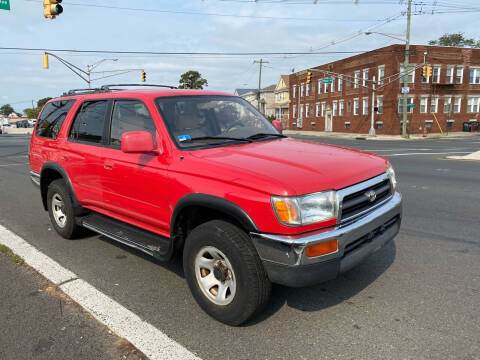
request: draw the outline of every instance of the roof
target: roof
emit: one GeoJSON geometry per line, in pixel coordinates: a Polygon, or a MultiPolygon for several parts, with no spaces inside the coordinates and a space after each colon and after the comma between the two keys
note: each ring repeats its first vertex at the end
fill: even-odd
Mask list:
{"type": "Polygon", "coordinates": [[[273,92],[276,88],[276,84],[274,84],[269,86],[268,86],[261,89],[261,92],[266,92],[271,91],[273,92]]]}
{"type": "Polygon", "coordinates": [[[235,89],[235,94],[239,95],[237,96],[242,96],[248,93],[256,93],[257,91],[257,89],[246,89],[238,88],[240,89],[235,89]]]}
{"type": "Polygon", "coordinates": [[[280,76],[281,78],[284,82],[287,88],[289,85],[289,75],[282,75],[280,76]]]}

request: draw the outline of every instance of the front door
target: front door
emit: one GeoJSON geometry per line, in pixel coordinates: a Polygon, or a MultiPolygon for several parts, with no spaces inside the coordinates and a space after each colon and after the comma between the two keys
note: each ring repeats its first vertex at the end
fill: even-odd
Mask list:
{"type": "Polygon", "coordinates": [[[325,120],[325,131],[330,132],[332,131],[332,113],[331,111],[327,111],[326,113],[325,120]]]}

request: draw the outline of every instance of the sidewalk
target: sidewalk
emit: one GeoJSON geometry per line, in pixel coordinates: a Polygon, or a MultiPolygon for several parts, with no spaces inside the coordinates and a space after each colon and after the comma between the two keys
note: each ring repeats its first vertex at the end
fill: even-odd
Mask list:
{"type": "Polygon", "coordinates": [[[284,130],[282,134],[289,135],[309,136],[316,137],[326,137],[341,138],[350,139],[373,140],[403,141],[414,140],[430,139],[451,138],[469,138],[477,136],[480,136],[480,132],[451,132],[447,134],[442,134],[438,133],[432,134],[428,134],[427,137],[423,137],[422,134],[415,134],[411,135],[409,139],[405,139],[400,135],[378,135],[374,137],[371,137],[367,134],[344,133],[334,132],[308,131],[296,130],[284,130]]]}

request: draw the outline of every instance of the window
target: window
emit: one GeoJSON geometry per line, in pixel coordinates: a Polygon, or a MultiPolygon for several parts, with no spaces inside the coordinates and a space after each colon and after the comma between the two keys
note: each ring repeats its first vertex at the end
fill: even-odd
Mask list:
{"type": "Polygon", "coordinates": [[[335,92],[335,79],[333,76],[332,79],[331,88],[330,86],[331,90],[332,93],[335,92]]]}
{"type": "Polygon", "coordinates": [[[457,84],[462,84],[463,82],[463,66],[457,66],[456,73],[456,80],[455,80],[457,84]]]}
{"type": "Polygon", "coordinates": [[[426,129],[430,129],[432,128],[433,120],[425,120],[424,126],[426,129]]]}
{"type": "Polygon", "coordinates": [[[377,103],[376,105],[377,109],[377,113],[379,114],[383,114],[383,96],[377,96],[377,100],[376,98],[377,103]]]}
{"type": "Polygon", "coordinates": [[[95,143],[101,143],[103,134],[107,104],[107,100],[101,100],[99,101],[87,101],[83,103],[75,118],[72,126],[70,130],[69,139],[79,141],[95,143]]]}
{"type": "Polygon", "coordinates": [[[432,113],[436,113],[438,110],[438,96],[432,96],[430,107],[430,112],[432,113]]]}
{"type": "Polygon", "coordinates": [[[299,116],[301,120],[302,118],[303,120],[303,111],[304,109],[303,104],[299,106],[300,112],[299,116]]]}
{"type": "Polygon", "coordinates": [[[306,85],[306,96],[309,96],[310,94],[310,85],[308,82],[306,85]]]}
{"type": "Polygon", "coordinates": [[[332,116],[337,116],[338,114],[338,103],[337,101],[333,101],[332,112],[332,116]]]}
{"type": "Polygon", "coordinates": [[[471,67],[470,70],[470,84],[480,84],[480,68],[475,68],[471,67]]]}
{"type": "Polygon", "coordinates": [[[303,97],[304,95],[304,83],[302,83],[300,89],[300,97],[303,97]]]}
{"type": "Polygon", "coordinates": [[[355,71],[354,74],[354,88],[358,88],[359,86],[360,71],[355,71]]]}
{"type": "Polygon", "coordinates": [[[446,75],[446,79],[447,83],[452,84],[453,84],[454,80],[454,65],[449,65],[447,66],[446,75]]]}
{"type": "Polygon", "coordinates": [[[321,116],[324,117],[325,115],[325,104],[326,106],[325,102],[322,102],[321,105],[321,116]]]}
{"type": "Polygon", "coordinates": [[[292,117],[295,118],[296,116],[296,105],[293,105],[292,113],[292,117]]]}
{"type": "Polygon", "coordinates": [[[350,122],[345,122],[345,129],[350,129],[350,122]]]}
{"type": "Polygon", "coordinates": [[[364,69],[363,71],[363,75],[362,84],[365,88],[367,85],[368,80],[368,76],[369,70],[368,69],[364,69]]]}
{"type": "Polygon", "coordinates": [[[352,104],[349,100],[347,103],[347,111],[349,114],[352,110],[351,107],[352,109],[352,104]]]}
{"type": "Polygon", "coordinates": [[[309,115],[309,111],[310,109],[309,104],[306,104],[305,107],[305,117],[308,118],[310,114],[309,115]]]}
{"type": "Polygon", "coordinates": [[[329,84],[327,83],[322,84],[324,85],[324,93],[328,93],[328,88],[329,84]]]}
{"type": "MultiPolygon", "coordinates": [[[[413,95],[407,98],[407,113],[412,113],[413,111],[413,107],[409,106],[409,105],[414,103],[414,100],[413,95]]],[[[398,113],[403,113],[403,96],[401,96],[399,97],[398,106],[398,113]]]]}
{"type": "Polygon", "coordinates": [[[315,116],[318,117],[319,117],[320,113],[320,104],[318,103],[316,103],[315,112],[315,116]]]}
{"type": "Polygon", "coordinates": [[[454,120],[447,120],[447,124],[446,122],[447,128],[451,129],[452,127],[453,129],[454,120]]]}
{"type": "Polygon", "coordinates": [[[440,83],[440,80],[441,66],[437,65],[434,65],[432,71],[432,83],[440,83]]]}
{"type": "Polygon", "coordinates": [[[408,83],[414,83],[415,67],[414,63],[408,66],[408,71],[405,71],[405,69],[403,65],[400,66],[400,72],[402,84],[404,81],[404,77],[407,76],[408,83]]]}
{"type": "Polygon", "coordinates": [[[383,127],[383,122],[381,121],[377,121],[376,124],[376,128],[377,130],[381,130],[383,127]]]}
{"type": "Polygon", "coordinates": [[[294,85],[293,88],[293,93],[292,97],[295,98],[296,98],[296,95],[297,85],[294,85]]]}
{"type": "Polygon", "coordinates": [[[63,123],[68,113],[75,101],[76,100],[65,100],[63,101],[56,101],[48,103],[44,108],[40,115],[36,129],[36,136],[53,139],[56,139],[63,123]]]}
{"type": "Polygon", "coordinates": [[[362,115],[367,115],[368,113],[368,98],[366,97],[365,96],[362,100],[362,115]]]}
{"type": "Polygon", "coordinates": [[[462,97],[460,96],[455,96],[454,105],[454,111],[455,113],[459,113],[461,110],[461,103],[462,97]]]}
{"type": "Polygon", "coordinates": [[[385,67],[386,66],[382,65],[378,67],[378,85],[383,85],[384,81],[385,73],[385,67]]]}
{"type": "Polygon", "coordinates": [[[452,99],[451,95],[447,95],[445,96],[444,97],[444,103],[443,112],[447,114],[449,114],[451,111],[452,99]]]}
{"type": "Polygon", "coordinates": [[[338,92],[341,92],[343,89],[343,76],[339,76],[338,80],[338,84],[337,88],[338,92]]]}
{"type": "Polygon", "coordinates": [[[359,113],[359,99],[357,98],[356,97],[353,101],[353,115],[358,115],[359,113]]]}
{"type": "Polygon", "coordinates": [[[322,91],[322,81],[320,78],[318,81],[318,94],[321,94],[322,93],[321,89],[322,91]]]}
{"type": "Polygon", "coordinates": [[[110,145],[121,145],[121,140],[123,133],[130,131],[146,131],[152,134],[154,140],[156,137],[156,128],[146,106],[141,101],[133,100],[117,100],[114,105],[111,123],[110,145]]]}
{"type": "Polygon", "coordinates": [[[428,96],[421,96],[420,101],[420,113],[427,113],[428,109],[428,96]]]}
{"type": "Polygon", "coordinates": [[[474,113],[479,112],[480,98],[480,97],[476,96],[468,96],[467,103],[467,112],[470,113],[474,113]]]}
{"type": "Polygon", "coordinates": [[[340,100],[339,103],[339,116],[343,116],[344,114],[344,100],[340,100]]]}

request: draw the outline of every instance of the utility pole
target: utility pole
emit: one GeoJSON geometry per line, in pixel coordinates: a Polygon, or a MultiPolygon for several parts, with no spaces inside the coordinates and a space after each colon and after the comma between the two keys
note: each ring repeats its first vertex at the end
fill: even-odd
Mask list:
{"type": "Polygon", "coordinates": [[[268,61],[264,61],[263,59],[258,60],[260,61],[255,60],[254,63],[258,63],[259,65],[259,80],[258,84],[257,103],[257,108],[260,112],[260,98],[261,84],[262,66],[263,64],[268,63],[269,63],[268,61]]]}
{"type": "MultiPolygon", "coordinates": [[[[406,39],[405,48],[404,71],[404,88],[407,88],[409,84],[408,83],[409,71],[408,73],[409,61],[409,55],[410,35],[411,13],[411,8],[412,0],[408,0],[407,21],[406,39]]],[[[404,90],[403,95],[403,116],[402,131],[402,135],[404,138],[408,138],[407,131],[407,103],[408,95],[404,90]]]]}
{"type": "Polygon", "coordinates": [[[373,76],[372,81],[372,95],[371,114],[371,126],[369,132],[369,136],[374,136],[376,135],[374,126],[374,122],[375,102],[375,90],[376,92],[375,86],[375,82],[376,78],[377,77],[373,76]]]}

